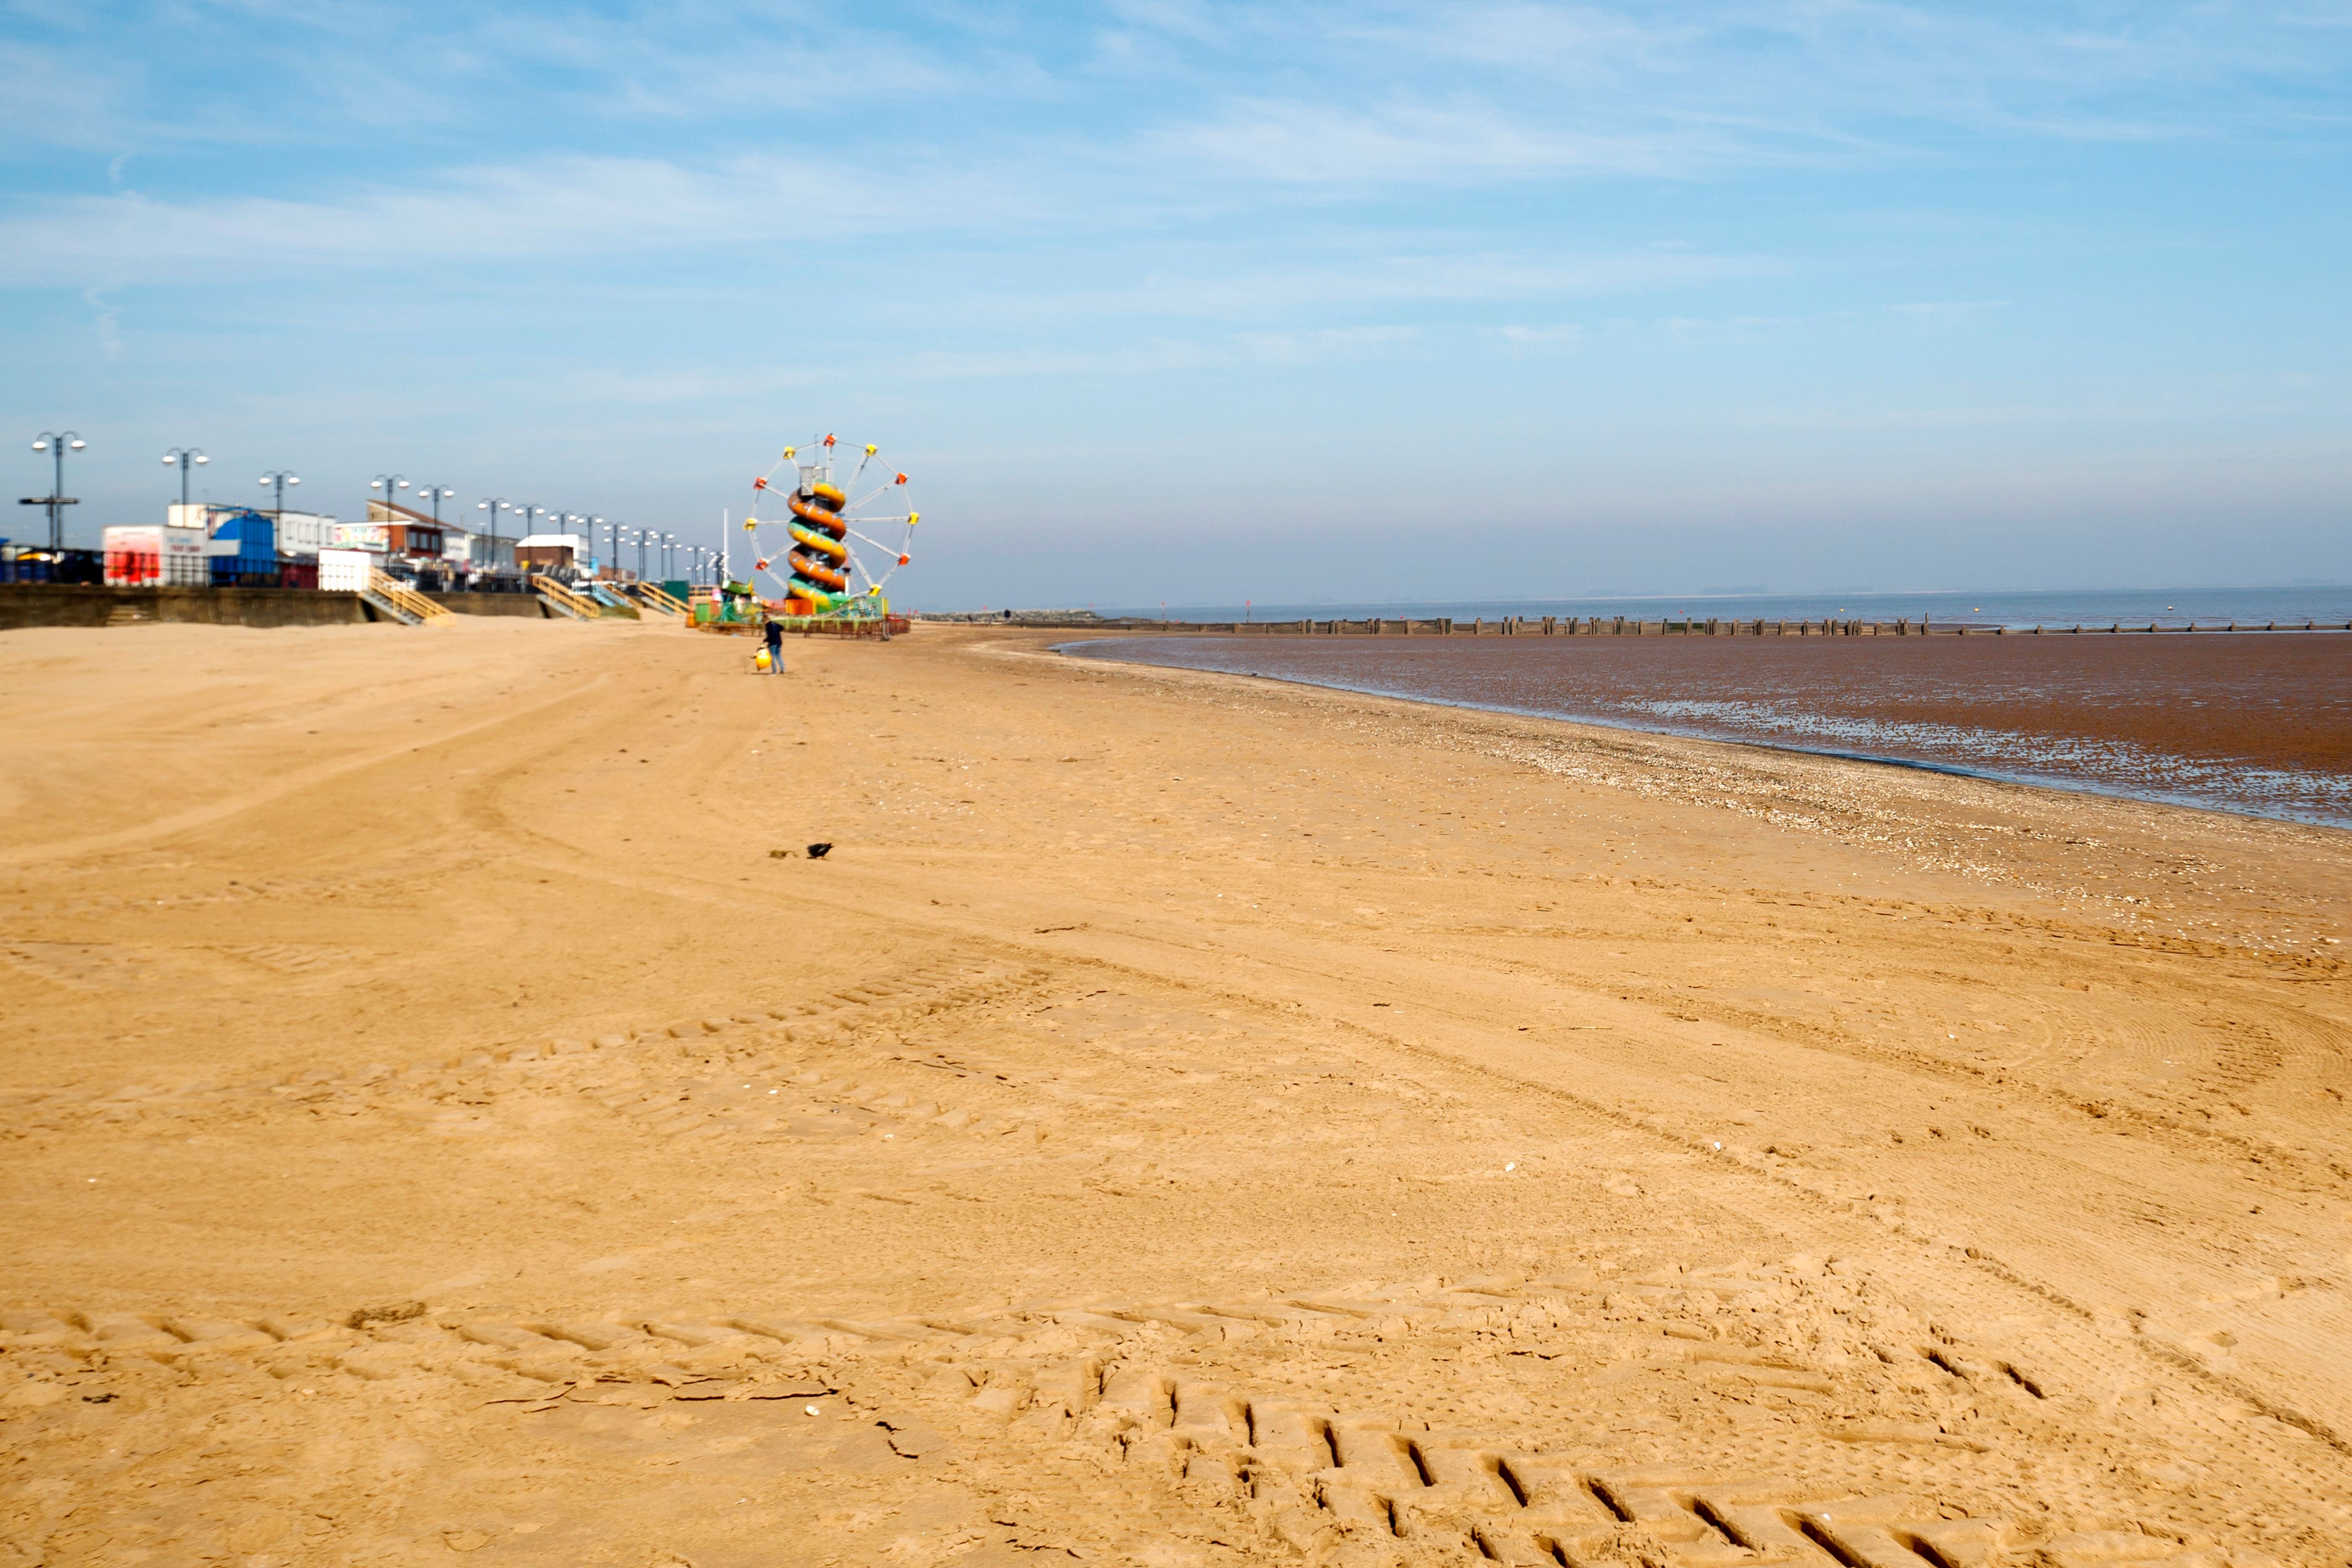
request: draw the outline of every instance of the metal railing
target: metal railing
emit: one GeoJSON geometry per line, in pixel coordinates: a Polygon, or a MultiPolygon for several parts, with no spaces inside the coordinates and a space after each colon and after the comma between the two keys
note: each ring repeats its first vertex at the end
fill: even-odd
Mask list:
{"type": "Polygon", "coordinates": [[[603,613],[602,608],[594,600],[576,592],[552,577],[545,574],[533,574],[528,580],[532,588],[547,604],[560,612],[575,619],[597,620],[603,613]]]}
{"type": "Polygon", "coordinates": [[[380,570],[371,570],[368,582],[369,591],[417,620],[418,623],[430,624],[449,620],[453,612],[429,598],[380,570]]]}

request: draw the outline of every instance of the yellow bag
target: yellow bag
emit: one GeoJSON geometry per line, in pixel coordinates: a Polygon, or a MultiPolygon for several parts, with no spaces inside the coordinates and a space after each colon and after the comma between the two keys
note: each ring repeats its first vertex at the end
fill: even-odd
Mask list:
{"type": "Polygon", "coordinates": [[[753,661],[757,671],[761,673],[769,673],[772,668],[772,661],[769,652],[764,646],[756,652],[753,661]]]}

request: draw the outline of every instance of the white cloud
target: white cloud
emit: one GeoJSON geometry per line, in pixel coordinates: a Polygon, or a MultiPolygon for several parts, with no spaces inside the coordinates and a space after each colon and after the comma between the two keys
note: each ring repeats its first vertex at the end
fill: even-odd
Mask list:
{"type": "Polygon", "coordinates": [[[898,365],[873,367],[880,374],[919,381],[1044,377],[1116,376],[1223,370],[1249,365],[1299,365],[1364,356],[1411,343],[1420,335],[1417,328],[1392,326],[1360,326],[1304,331],[1244,333],[1196,340],[1160,340],[1118,349],[1076,350],[1049,348],[1028,348],[963,352],[940,351],[918,354],[898,365]]]}
{"type": "Polygon", "coordinates": [[[21,163],[37,150],[115,152],[123,145],[125,126],[137,120],[143,84],[142,68],[131,61],[95,57],[88,50],[0,39],[0,162],[21,163]]]}
{"type": "Polygon", "coordinates": [[[1107,9],[1123,25],[1139,30],[1172,36],[1199,44],[1219,45],[1227,42],[1232,31],[1215,8],[1194,0],[1110,0],[1107,9]]]}
{"type": "Polygon", "coordinates": [[[134,283],[179,283],[323,267],[403,269],[548,256],[606,257],[710,247],[824,244],[898,231],[951,232],[966,225],[1004,225],[1033,215],[1019,186],[975,175],[914,176],[888,182],[817,162],[747,160],[706,169],[660,160],[566,157],[528,164],[459,169],[411,184],[319,200],[239,196],[173,201],[137,193],[28,200],[0,222],[0,286],[121,287],[134,283]]]}
{"type": "Polygon", "coordinates": [[[1396,99],[1370,110],[1309,101],[1252,100],[1232,104],[1213,118],[1161,131],[1146,139],[1146,149],[1215,175],[1295,185],[1377,186],[1601,173],[1681,177],[1731,158],[1735,150],[1726,139],[1708,129],[1588,132],[1568,129],[1523,115],[1509,115],[1471,99],[1440,106],[1396,99]]]}
{"type": "Polygon", "coordinates": [[[1981,314],[2004,308],[2010,302],[2006,300],[1968,300],[1964,301],[1929,301],[1895,304],[1885,308],[1888,313],[1907,318],[1927,319],[1949,318],[1981,314]]]}
{"type": "Polygon", "coordinates": [[[1680,63],[1677,52],[1703,41],[1706,29],[1685,19],[1661,26],[1651,12],[1612,11],[1601,6],[1541,5],[1508,0],[1505,4],[1448,5],[1398,20],[1339,26],[1360,37],[1419,54],[1503,69],[1582,81],[1599,80],[1623,68],[1669,71],[1680,63]]]}
{"type": "Polygon", "coordinates": [[[1250,255],[1182,273],[1151,273],[1131,285],[1110,289],[1057,291],[1051,298],[989,298],[990,308],[1015,313],[1047,310],[1056,316],[1275,317],[1318,308],[1359,308],[1392,304],[1466,303],[1597,297],[1684,287],[1781,271],[1782,264],[1770,257],[1723,256],[1663,248],[1582,254],[1365,252],[1343,245],[1303,240],[1290,248],[1314,258],[1269,268],[1250,255]]]}
{"type": "Polygon", "coordinates": [[[1496,335],[1517,353],[1534,351],[1571,351],[1583,346],[1586,331],[1580,324],[1563,323],[1542,325],[1509,324],[1496,329],[1496,335]]]}

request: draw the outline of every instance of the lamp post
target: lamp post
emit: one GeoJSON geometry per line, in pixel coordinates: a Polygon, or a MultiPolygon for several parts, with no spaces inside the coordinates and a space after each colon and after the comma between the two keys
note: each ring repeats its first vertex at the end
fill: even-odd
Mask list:
{"type": "Polygon", "coordinates": [[[260,476],[258,483],[264,486],[275,486],[275,505],[273,510],[273,517],[282,517],[285,488],[289,485],[299,485],[300,481],[298,476],[287,471],[270,471],[260,476]]]}
{"type": "MultiPolygon", "coordinates": [[[[592,516],[585,519],[588,528],[588,542],[593,549],[596,543],[598,530],[604,527],[605,519],[599,516],[592,516]]],[[[603,563],[600,562],[599,575],[603,576],[603,563]]]]}
{"type": "Polygon", "coordinates": [[[45,507],[49,519],[49,548],[53,552],[62,549],[62,507],[79,503],[77,499],[64,497],[62,482],[62,463],[67,451],[83,451],[87,443],[75,433],[69,431],[63,433],[42,433],[31,444],[36,453],[52,453],[55,465],[52,491],[47,497],[26,497],[21,504],[39,504],[45,507]]]}
{"type": "Polygon", "coordinates": [[[488,564],[494,570],[497,565],[497,546],[499,542],[498,516],[501,510],[518,510],[502,497],[480,500],[477,508],[489,513],[490,557],[488,564]]]}
{"type": "Polygon", "coordinates": [[[428,499],[436,526],[439,524],[438,507],[442,499],[453,497],[457,494],[454,488],[437,485],[427,485],[415,491],[420,497],[428,499]]]}
{"type": "Polygon", "coordinates": [[[618,571],[621,548],[625,527],[618,519],[612,519],[604,522],[614,570],[618,571]]]}
{"type": "Polygon", "coordinates": [[[647,530],[640,528],[634,531],[634,541],[636,546],[639,560],[639,576],[641,580],[646,579],[647,572],[646,549],[648,538],[647,530]]]}
{"type": "Polygon", "coordinates": [[[380,475],[370,482],[370,489],[382,488],[384,493],[383,499],[386,509],[385,521],[388,525],[394,519],[391,508],[396,498],[395,492],[408,487],[408,482],[404,476],[380,475]]]}
{"type": "Polygon", "coordinates": [[[675,569],[673,564],[676,538],[674,534],[665,532],[662,536],[665,580],[668,579],[675,569]]]}
{"type": "Polygon", "coordinates": [[[185,449],[174,447],[166,452],[162,460],[165,466],[176,465],[180,468],[183,492],[181,506],[184,508],[189,505],[189,476],[192,466],[208,464],[209,456],[200,449],[185,449]]]}
{"type": "MultiPolygon", "coordinates": [[[[515,508],[522,515],[525,538],[537,534],[538,519],[554,515],[546,508],[532,505],[515,508]]],[[[518,540],[518,556],[522,543],[518,540]]],[[[523,570],[522,565],[518,558],[518,568],[523,570]]]]}

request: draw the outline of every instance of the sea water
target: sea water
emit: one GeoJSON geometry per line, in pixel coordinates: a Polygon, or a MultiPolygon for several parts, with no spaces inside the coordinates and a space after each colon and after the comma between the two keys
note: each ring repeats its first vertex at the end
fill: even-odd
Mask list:
{"type": "Polygon", "coordinates": [[[1381,695],[1927,768],[2352,828],[2352,633],[2284,632],[2231,635],[2060,634],[1962,637],[1402,636],[1143,635],[1062,644],[1077,655],[1254,674],[1381,695]]]}

